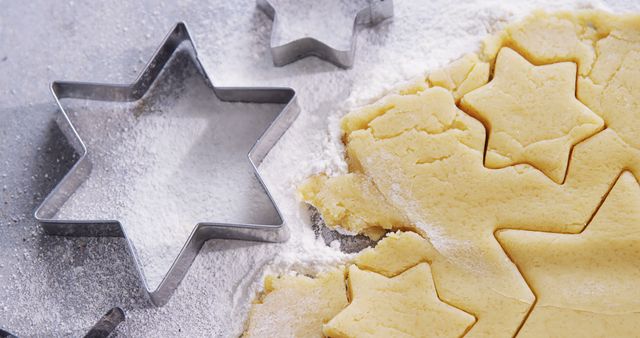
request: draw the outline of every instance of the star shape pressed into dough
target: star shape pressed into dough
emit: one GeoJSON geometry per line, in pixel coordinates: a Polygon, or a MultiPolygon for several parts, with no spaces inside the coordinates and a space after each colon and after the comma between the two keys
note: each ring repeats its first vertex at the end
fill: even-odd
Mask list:
{"type": "MultiPolygon", "coordinates": [[[[430,265],[440,299],[476,316],[477,321],[468,333],[469,337],[513,337],[535,301],[534,296],[519,272],[494,237],[494,232],[502,227],[555,232],[578,232],[584,227],[624,167],[640,174],[640,153],[635,153],[611,130],[607,129],[575,146],[567,181],[562,186],[550,180],[540,171],[530,166],[511,166],[500,169],[488,169],[483,164],[485,130],[480,122],[457,108],[452,93],[438,86],[414,94],[391,95],[371,105],[352,112],[343,119],[347,157],[352,174],[340,177],[309,181],[301,189],[303,196],[327,216],[349,214],[348,218],[325,218],[330,225],[336,220],[362,219],[358,224],[383,224],[379,213],[371,213],[369,204],[350,203],[354,195],[359,200],[387,201],[395,219],[407,219],[429,241],[419,241],[420,254],[430,265]],[[363,189],[359,182],[372,182],[373,188],[363,189]],[[361,189],[347,194],[342,189],[361,189]]],[[[375,271],[384,274],[398,270],[395,264],[375,271]]],[[[351,229],[361,232],[354,222],[351,229]]],[[[411,262],[405,261],[400,268],[406,267],[411,262]]],[[[410,249],[405,252],[419,253],[410,249]]]]}
{"type": "Polygon", "coordinates": [[[576,81],[576,64],[572,62],[560,62],[548,65],[536,66],[530,63],[526,59],[510,48],[503,47],[498,54],[495,66],[495,77],[488,84],[465,95],[460,103],[466,111],[483,121],[487,127],[489,135],[485,159],[485,165],[490,168],[501,168],[516,164],[527,163],[539,169],[558,184],[563,182],[568,164],[569,154],[573,145],[601,130],[604,125],[603,120],[575,97],[576,81]]]}
{"type": "MultiPolygon", "coordinates": [[[[343,226],[354,232],[368,234],[368,229],[375,227],[387,229],[415,229],[425,239],[390,240],[386,252],[398,253],[402,259],[397,261],[385,254],[362,256],[355,262],[359,267],[386,275],[408,268],[415,262],[428,261],[440,299],[475,316],[477,320],[465,337],[514,337],[535,303],[535,296],[518,270],[495,238],[495,231],[502,228],[578,234],[584,228],[623,170],[629,170],[640,178],[640,152],[629,144],[620,132],[607,119],[607,128],[566,149],[571,151],[571,162],[562,185],[531,165],[510,165],[500,169],[488,168],[484,162],[487,131],[479,121],[457,108],[458,83],[471,75],[454,67],[456,71],[430,76],[426,85],[402,88],[369,105],[356,109],[344,117],[341,123],[349,175],[310,179],[300,187],[304,199],[316,207],[330,226],[343,226]],[[361,201],[374,200],[375,206],[361,201]],[[403,220],[394,224],[392,220],[403,220]]],[[[575,67],[574,60],[584,68],[583,58],[571,58],[575,44],[563,39],[554,45],[538,45],[546,48],[542,57],[533,58],[531,50],[523,55],[539,64],[556,62],[575,67]]],[[[630,80],[636,70],[633,63],[624,63],[625,76],[610,86],[632,94],[635,88],[630,80]]],[[[634,37],[635,29],[622,34],[619,21],[596,19],[597,23],[617,28],[602,28],[599,33],[611,31],[611,36],[634,37]]],[[[525,32],[527,37],[536,37],[537,41],[547,41],[546,37],[567,34],[554,28],[549,30],[530,29],[525,32]]],[[[601,62],[610,71],[616,69],[617,49],[608,52],[601,62]]],[[[623,106],[606,105],[602,107],[632,107],[631,96],[611,91],[623,106]]],[[[585,26],[585,17],[572,17],[582,31],[592,29],[585,26]]],[[[557,17],[539,15],[540,25],[557,21],[557,17]]],[[[566,101],[580,107],[572,90],[567,90],[566,101]]],[[[504,42],[500,46],[514,46],[523,51],[522,44],[504,42]]],[[[573,78],[567,86],[575,86],[575,68],[567,78],[573,78]]],[[[524,123],[519,129],[528,133],[530,123],[524,123]]],[[[589,104],[590,109],[600,114],[602,110],[589,104]]],[[[468,71],[477,68],[477,64],[463,67],[468,71]]],[[[605,79],[599,85],[606,89],[608,83],[605,79]]],[[[477,62],[472,57],[461,64],[477,62]]],[[[604,55],[600,48],[597,59],[604,55]]]]}
{"type": "Polygon", "coordinates": [[[421,263],[393,278],[389,278],[374,272],[362,270],[355,265],[350,266],[348,281],[351,294],[351,304],[325,325],[324,334],[330,337],[422,337],[426,335],[436,337],[460,337],[475,321],[473,316],[441,301],[436,292],[430,269],[428,263],[421,263]]]}
{"type": "Polygon", "coordinates": [[[624,172],[592,220],[581,234],[565,234],[510,230],[504,230],[497,233],[498,239],[511,258],[517,265],[537,297],[536,304],[519,333],[518,337],[586,337],[637,337],[640,330],[640,227],[640,187],[631,173],[624,172]]]}

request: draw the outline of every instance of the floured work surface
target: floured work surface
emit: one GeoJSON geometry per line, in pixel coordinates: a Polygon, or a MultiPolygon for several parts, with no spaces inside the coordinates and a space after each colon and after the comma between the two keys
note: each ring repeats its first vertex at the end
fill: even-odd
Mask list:
{"type": "Polygon", "coordinates": [[[257,178],[247,156],[254,142],[269,125],[282,106],[275,104],[232,103],[220,101],[202,77],[188,52],[182,49],[175,54],[145,97],[140,101],[128,104],[70,100],[64,104],[80,103],[79,108],[72,104],[70,117],[88,147],[88,155],[93,165],[90,176],[65,203],[57,215],[57,219],[71,219],[118,220],[123,226],[136,252],[149,288],[156,289],[178,255],[197,224],[203,222],[263,224],[277,224],[279,216],[257,178]]]}
{"type": "Polygon", "coordinates": [[[619,17],[599,12],[537,13],[486,39],[480,55],[470,54],[428,75],[422,83],[409,85],[345,116],[341,122],[350,172],[342,176],[310,178],[300,189],[303,199],[318,208],[327,224],[377,239],[386,235],[375,248],[363,251],[345,271],[346,290],[319,281],[311,291],[292,298],[291,294],[309,279],[289,276],[276,288],[267,288],[251,314],[245,336],[260,336],[269,329],[303,327],[305,331],[295,331],[297,337],[415,337],[608,336],[636,336],[640,313],[639,281],[640,245],[637,234],[640,229],[640,187],[636,179],[640,172],[640,56],[640,16],[619,17]],[[331,319],[318,312],[312,299],[324,293],[331,294],[333,308],[345,304],[331,319]],[[298,322],[278,314],[286,309],[308,317],[298,322]],[[348,303],[340,301],[345,293],[348,303]]]}

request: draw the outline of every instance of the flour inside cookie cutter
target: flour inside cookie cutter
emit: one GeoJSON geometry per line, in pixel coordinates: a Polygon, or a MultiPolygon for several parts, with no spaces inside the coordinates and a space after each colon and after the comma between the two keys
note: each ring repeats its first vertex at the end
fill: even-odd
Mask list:
{"type": "Polygon", "coordinates": [[[257,6],[267,14],[273,21],[272,32],[270,40],[270,47],[274,65],[279,66],[283,66],[308,56],[314,56],[328,61],[342,68],[348,68],[352,66],[354,62],[356,43],[356,26],[361,24],[366,25],[375,25],[387,19],[392,18],[394,13],[393,6],[393,0],[368,0],[368,5],[356,14],[352,29],[352,32],[348,49],[338,49],[330,46],[326,43],[312,37],[306,37],[291,41],[280,45],[277,36],[273,33],[278,23],[278,17],[277,10],[273,3],[273,0],[257,0],[257,6]]]}
{"type": "Polygon", "coordinates": [[[166,37],[142,72],[132,84],[106,84],[56,81],[52,83],[51,90],[61,112],[58,123],[71,145],[79,155],[79,159],[35,211],[34,216],[41,224],[46,234],[65,236],[101,236],[124,237],[127,243],[127,248],[134,259],[136,269],[144,288],[154,304],[160,306],[167,302],[187,272],[204,242],[210,239],[227,239],[269,242],[282,242],[288,240],[289,234],[281,213],[259,175],[257,168],[271,149],[296,118],[299,112],[295,91],[289,88],[267,87],[218,87],[214,86],[198,58],[195,45],[184,23],[178,23],[166,37]],[[82,99],[99,101],[132,102],[142,99],[177,50],[186,47],[205,83],[221,101],[234,102],[265,103],[284,104],[283,108],[260,137],[248,153],[248,157],[257,178],[277,215],[276,222],[265,224],[225,223],[201,222],[195,225],[184,245],[157,288],[151,290],[144,276],[139,258],[125,229],[118,220],[59,219],[55,217],[64,204],[90,175],[92,168],[88,150],[60,101],[64,99],[82,99]]]}

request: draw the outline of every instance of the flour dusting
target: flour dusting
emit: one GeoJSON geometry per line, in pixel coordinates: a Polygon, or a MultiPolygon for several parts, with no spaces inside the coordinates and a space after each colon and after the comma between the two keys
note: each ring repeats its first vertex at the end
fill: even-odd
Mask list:
{"type": "MultiPolygon", "coordinates": [[[[129,29],[146,37],[139,40],[125,36],[120,41],[94,27],[93,22],[81,22],[79,27],[89,29],[93,40],[68,41],[69,45],[83,42],[101,50],[118,49],[117,55],[79,55],[73,47],[60,51],[64,57],[84,67],[79,69],[80,79],[113,80],[92,77],[91,72],[106,67],[99,59],[132,54],[120,47],[139,48],[149,53],[135,52],[135,61],[116,59],[108,62],[121,77],[133,78],[169,28],[188,13],[189,26],[198,47],[199,56],[216,86],[288,86],[296,89],[302,113],[265,159],[259,170],[292,233],[289,241],[281,244],[253,243],[216,240],[207,242],[172,299],[163,308],[148,308],[135,303],[126,308],[128,319],[119,328],[126,336],[201,336],[232,337],[241,334],[250,304],[261,287],[263,274],[296,272],[312,275],[352,258],[339,250],[339,244],[326,245],[312,230],[308,208],[297,197],[296,186],[309,175],[322,172],[334,175],[347,171],[338,120],[351,109],[371,102],[401,83],[417,78],[479,48],[482,38],[535,9],[601,8],[616,11],[640,10],[637,3],[618,1],[547,0],[487,1],[395,1],[395,18],[371,28],[358,30],[356,57],[353,68],[344,70],[313,57],[282,67],[273,67],[268,50],[272,21],[255,7],[255,0],[198,2],[196,12],[189,9],[196,3],[183,2],[167,14],[163,5],[141,21],[116,5],[104,5],[93,20],[119,18],[155,29],[129,29]]],[[[127,228],[151,285],[156,285],[197,221],[268,221],[273,215],[268,202],[252,192],[260,189],[246,160],[247,150],[282,106],[218,102],[194,74],[166,80],[180,88],[179,93],[163,92],[145,106],[112,107],[94,103],[82,105],[73,113],[79,128],[96,135],[94,142],[87,139],[95,171],[57,216],[115,218],[137,226],[127,228]],[[84,122],[81,115],[92,112],[96,114],[84,122]],[[247,136],[235,141],[237,132],[247,136]],[[236,116],[230,112],[247,112],[236,116]]],[[[326,0],[332,13],[306,18],[320,13],[284,9],[279,28],[285,39],[309,34],[320,39],[343,41],[353,30],[353,8],[348,1],[326,0]]],[[[47,336],[68,335],[72,327],[87,323],[70,320],[59,329],[60,318],[41,316],[34,321],[13,317],[6,323],[19,332],[28,332],[33,325],[49,328],[47,336]]],[[[83,289],[108,288],[109,294],[127,294],[119,283],[87,285],[83,289]]],[[[74,2],[57,5],[58,11],[73,11],[74,2]]],[[[23,287],[21,295],[41,295],[37,289],[23,287]]],[[[283,6],[298,6],[295,1],[277,0],[283,6]]],[[[36,306],[51,306],[47,295],[36,306]]],[[[110,252],[121,248],[111,244],[110,252]]]]}

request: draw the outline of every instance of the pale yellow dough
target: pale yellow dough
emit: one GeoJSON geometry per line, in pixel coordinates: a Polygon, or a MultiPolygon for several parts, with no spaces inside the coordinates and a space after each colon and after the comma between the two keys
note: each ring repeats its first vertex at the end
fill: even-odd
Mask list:
{"type": "Polygon", "coordinates": [[[385,202],[372,182],[363,175],[349,174],[330,179],[325,176],[318,176],[311,178],[299,189],[304,200],[314,199],[314,206],[323,209],[323,219],[330,224],[340,224],[345,230],[357,233],[365,233],[376,240],[384,234],[384,229],[398,228],[404,225],[408,227],[411,225],[402,212],[385,202]],[[361,214],[367,214],[368,218],[363,218],[351,212],[354,208],[364,208],[361,214]],[[341,196],[337,200],[336,196],[341,196]]]}
{"type": "MultiPolygon", "coordinates": [[[[617,197],[632,178],[625,174],[586,231],[579,236],[623,170],[638,177],[640,170],[640,16],[615,16],[599,12],[549,14],[539,12],[486,39],[480,55],[469,55],[426,77],[423,85],[414,84],[346,115],[341,123],[350,173],[337,177],[316,176],[301,185],[303,199],[317,208],[329,225],[378,238],[384,230],[414,230],[418,233],[393,233],[381,241],[376,249],[366,249],[349,269],[377,281],[361,285],[380,285],[364,304],[376,305],[370,309],[356,298],[324,328],[329,335],[357,337],[372,333],[370,327],[384,327],[388,312],[373,295],[392,301],[394,314],[414,307],[415,302],[399,303],[411,290],[398,291],[390,282],[419,267],[430,268],[438,300],[476,317],[465,337],[513,337],[516,333],[533,336],[610,336],[635,333],[638,293],[637,267],[640,245],[633,241],[613,241],[599,232],[588,241],[591,225],[614,225],[611,209],[624,200],[626,209],[612,214],[628,217],[621,223],[631,227],[639,206],[633,194],[617,197]],[[537,238],[518,231],[508,248],[524,271],[524,277],[497,241],[494,233],[513,234],[500,229],[512,229],[562,233],[554,243],[557,254],[539,240],[530,247],[526,239],[537,238]],[[572,256],[576,265],[560,269],[572,256]],[[596,284],[575,284],[574,280],[582,279],[596,284]],[[603,259],[615,257],[622,257],[605,265],[603,259]],[[600,288],[589,295],[586,287],[600,288]],[[338,322],[343,331],[332,331],[338,322]],[[588,251],[599,257],[589,260],[588,251]],[[578,240],[563,240],[575,235],[578,240]]],[[[461,332],[459,322],[443,320],[452,327],[437,327],[444,332],[461,332]]],[[[383,331],[393,338],[416,327],[405,323],[397,334],[383,331]]],[[[429,316],[415,319],[415,325],[433,324],[429,316]]],[[[422,336],[437,336],[424,328],[422,336]]],[[[636,235],[629,229],[629,240],[636,235]]],[[[420,274],[428,281],[429,273],[420,274]]]]}
{"type": "Polygon", "coordinates": [[[509,230],[501,231],[497,236],[507,252],[522,272],[537,297],[537,301],[530,315],[519,333],[519,337],[636,337],[640,334],[640,204],[640,187],[631,173],[624,173],[613,188],[591,222],[581,234],[560,234],[509,230]]]}
{"type": "Polygon", "coordinates": [[[474,321],[473,316],[442,302],[437,296],[429,267],[426,263],[420,263],[395,277],[389,278],[374,272],[364,271],[353,265],[349,268],[349,285],[351,302],[347,308],[341,312],[324,326],[324,333],[331,337],[365,337],[369,338],[378,337],[382,338],[391,337],[424,337],[428,335],[435,337],[459,337],[474,321]]]}
{"type": "Polygon", "coordinates": [[[344,280],[344,270],[336,269],[325,273],[314,279],[304,276],[287,276],[277,277],[269,276],[265,281],[265,294],[262,300],[254,305],[249,316],[248,326],[243,337],[285,337],[308,338],[323,337],[322,330],[322,325],[327,322],[347,306],[347,295],[344,280]]]}
{"type": "Polygon", "coordinates": [[[640,96],[640,19],[633,20],[629,18],[625,22],[624,28],[614,31],[605,38],[596,42],[596,49],[598,57],[590,73],[586,76],[578,78],[578,98],[603,118],[608,127],[614,130],[627,143],[635,148],[640,150],[640,96]]]}
{"type": "Polygon", "coordinates": [[[510,48],[505,47],[500,50],[495,63],[495,74],[493,80],[486,85],[465,95],[460,103],[464,109],[485,123],[490,133],[485,158],[485,166],[492,168],[500,168],[520,163],[528,163],[541,170],[555,182],[560,183],[564,180],[571,148],[577,143],[601,130],[604,124],[602,119],[583,104],[575,97],[576,85],[576,64],[571,62],[562,62],[539,66],[535,66],[510,48]]]}
{"type": "MultiPolygon", "coordinates": [[[[347,115],[343,123],[348,126],[362,125],[362,129],[353,130],[347,137],[347,151],[352,170],[371,179],[386,202],[398,210],[403,210],[410,221],[422,230],[430,240],[429,257],[439,293],[443,300],[477,316],[478,320],[469,332],[469,336],[510,336],[514,334],[534,301],[534,295],[493,237],[493,232],[500,227],[511,227],[555,231],[579,231],[586,223],[621,170],[626,167],[638,168],[640,156],[628,156],[632,150],[611,131],[602,132],[575,147],[569,178],[563,186],[557,184],[532,167],[522,166],[494,170],[483,167],[484,131],[481,123],[456,108],[453,97],[445,89],[434,87],[414,95],[390,96],[373,105],[380,108],[372,113],[371,107],[347,115]],[[361,122],[365,115],[374,118],[366,123],[361,122]],[[383,110],[391,105],[394,109],[383,110]]],[[[363,204],[348,211],[363,220],[372,217],[363,204]]],[[[329,178],[326,183],[331,185],[334,178],[329,178]]]]}
{"type": "Polygon", "coordinates": [[[384,275],[388,277],[392,277],[404,271],[421,262],[426,262],[429,257],[433,257],[433,249],[426,240],[417,234],[412,232],[397,232],[395,233],[390,233],[373,248],[369,248],[362,251],[355,259],[355,263],[361,268],[376,272],[384,275]]]}
{"type": "Polygon", "coordinates": [[[433,86],[439,86],[451,91],[456,101],[469,92],[487,83],[489,79],[490,71],[490,63],[480,61],[476,54],[467,54],[444,68],[433,72],[428,77],[429,83],[433,86]]]}

